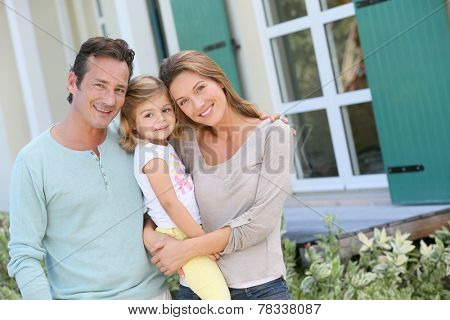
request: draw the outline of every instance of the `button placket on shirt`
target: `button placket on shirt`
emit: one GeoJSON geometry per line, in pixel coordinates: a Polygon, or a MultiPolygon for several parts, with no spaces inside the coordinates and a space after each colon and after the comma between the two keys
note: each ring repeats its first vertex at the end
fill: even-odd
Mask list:
{"type": "Polygon", "coordinates": [[[91,155],[95,158],[98,163],[100,171],[102,175],[104,182],[106,188],[108,188],[108,183],[106,174],[103,168],[103,165],[101,160],[97,155],[95,152],[91,152],[91,155]]]}

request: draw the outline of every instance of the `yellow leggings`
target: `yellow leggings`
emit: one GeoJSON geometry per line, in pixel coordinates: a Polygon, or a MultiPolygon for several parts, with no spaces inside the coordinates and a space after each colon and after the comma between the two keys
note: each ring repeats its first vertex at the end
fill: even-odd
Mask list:
{"type": "MultiPolygon", "coordinates": [[[[190,259],[182,268],[185,274],[185,281],[194,292],[203,300],[229,300],[231,299],[228,287],[222,274],[216,262],[206,256],[200,256],[190,259]]],[[[183,240],[187,238],[186,234],[181,230],[177,228],[163,228],[157,227],[156,231],[169,235],[178,240],[183,240]]]]}

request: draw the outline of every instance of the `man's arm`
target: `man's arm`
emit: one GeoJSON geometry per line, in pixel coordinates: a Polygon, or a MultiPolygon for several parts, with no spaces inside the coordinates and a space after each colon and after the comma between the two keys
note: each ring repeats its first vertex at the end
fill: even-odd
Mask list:
{"type": "Polygon", "coordinates": [[[46,252],[42,243],[47,227],[47,214],[43,190],[42,179],[37,178],[21,159],[17,159],[12,174],[12,178],[10,200],[10,229],[11,239],[8,246],[11,259],[8,265],[8,271],[10,276],[15,278],[22,295],[23,299],[52,299],[49,282],[41,265],[41,262],[45,256],[46,252]]]}

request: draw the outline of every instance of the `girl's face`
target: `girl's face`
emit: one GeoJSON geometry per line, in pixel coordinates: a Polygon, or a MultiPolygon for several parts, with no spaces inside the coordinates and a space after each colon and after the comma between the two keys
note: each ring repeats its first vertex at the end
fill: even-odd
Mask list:
{"type": "Polygon", "coordinates": [[[165,94],[160,95],[152,98],[138,107],[135,111],[135,119],[136,127],[134,128],[137,132],[140,139],[146,140],[156,144],[166,144],[168,138],[175,128],[176,120],[173,107],[171,102],[165,94]]]}
{"type": "Polygon", "coordinates": [[[210,126],[216,126],[222,119],[228,106],[227,100],[223,88],[219,83],[212,79],[190,71],[183,71],[173,80],[170,86],[170,91],[176,102],[185,115],[195,122],[210,126]]]}

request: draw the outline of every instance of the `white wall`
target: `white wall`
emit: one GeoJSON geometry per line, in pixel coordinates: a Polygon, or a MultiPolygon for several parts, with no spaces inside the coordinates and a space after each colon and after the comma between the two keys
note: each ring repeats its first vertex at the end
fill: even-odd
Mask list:
{"type": "MultiPolygon", "coordinates": [[[[42,0],[40,1],[30,1],[30,8],[33,21],[43,29],[35,28],[35,35],[40,57],[40,61],[44,79],[52,121],[54,123],[61,121],[66,115],[70,106],[66,100],[68,93],[66,89],[66,82],[68,70],[65,57],[64,42],[60,28],[54,0],[42,0]]],[[[69,42],[68,46],[73,46],[69,42]]]]}
{"type": "Polygon", "coordinates": [[[95,4],[95,0],[79,0],[75,1],[71,0],[64,0],[67,8],[69,20],[65,22],[69,24],[72,34],[74,48],[77,52],[83,42],[87,40],[90,37],[97,36],[101,36],[101,33],[96,16],[95,4]]]}
{"type": "Polygon", "coordinates": [[[6,14],[6,7],[0,4],[0,41],[1,45],[0,56],[0,68],[2,76],[0,78],[0,211],[6,211],[8,207],[8,194],[12,164],[19,150],[29,141],[31,136],[28,124],[27,114],[21,93],[21,87],[17,69],[15,56],[9,30],[8,20],[6,14]]]}

